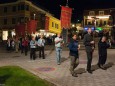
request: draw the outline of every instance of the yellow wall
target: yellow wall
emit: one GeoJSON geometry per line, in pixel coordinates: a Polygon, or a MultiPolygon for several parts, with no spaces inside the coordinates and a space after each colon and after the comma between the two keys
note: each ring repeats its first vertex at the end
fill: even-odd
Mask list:
{"type": "Polygon", "coordinates": [[[52,16],[48,16],[49,18],[49,32],[58,33],[56,34],[61,33],[62,29],[61,28],[61,24],[60,20],[55,18],[52,16]],[[52,24],[53,22],[53,26],[52,24]]]}

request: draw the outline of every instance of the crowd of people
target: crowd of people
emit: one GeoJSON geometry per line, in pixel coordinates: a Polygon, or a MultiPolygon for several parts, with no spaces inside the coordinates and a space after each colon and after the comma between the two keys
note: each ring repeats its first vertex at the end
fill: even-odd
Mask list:
{"type": "MultiPolygon", "coordinates": [[[[36,49],[39,48],[39,58],[45,59],[45,55],[44,50],[46,49],[44,49],[46,42],[48,42],[47,44],[51,45],[53,41],[55,45],[56,56],[57,64],[57,65],[61,65],[61,55],[62,49],[64,45],[64,41],[62,37],[61,38],[61,34],[58,34],[56,38],[56,36],[50,37],[47,38],[42,35],[34,37],[34,36],[27,37],[29,36],[27,36],[23,38],[14,37],[13,39],[8,38],[7,43],[7,50],[10,51],[12,51],[10,50],[17,52],[15,53],[19,52],[20,49],[21,51],[21,53],[25,53],[25,57],[28,53],[28,50],[30,50],[30,60],[35,60],[36,58],[36,49]],[[49,40],[50,38],[50,42],[49,40]]],[[[77,73],[75,73],[75,69],[79,64],[79,53],[80,47],[79,40],[76,39],[79,37],[77,34],[72,34],[72,37],[68,45],[69,51],[69,57],[71,58],[70,71],[72,75],[72,76],[77,77],[77,73]]],[[[91,28],[90,27],[87,31],[87,34],[85,34],[83,39],[83,43],[85,46],[86,53],[87,57],[87,66],[86,71],[87,69],[88,73],[91,73],[92,74],[91,66],[93,55],[93,54],[95,47],[95,42],[91,34],[92,32],[91,28]]],[[[98,43],[99,59],[97,64],[101,69],[105,70],[104,64],[106,63],[107,55],[107,47],[108,49],[111,45],[111,43],[106,40],[108,39],[104,34],[100,39],[98,43]]]]}
{"type": "Polygon", "coordinates": [[[8,37],[6,44],[6,48],[8,52],[10,52],[15,51],[16,53],[21,52],[22,55],[24,53],[26,57],[28,55],[28,51],[30,51],[30,58],[31,60],[35,60],[36,59],[36,55],[35,54],[36,50],[39,50],[39,58],[43,57],[43,59],[45,59],[44,50],[44,48],[45,44],[50,45],[54,43],[54,37],[56,36],[49,36],[47,37],[42,35],[34,36],[30,35],[32,36],[28,36],[22,37],[20,38],[15,36],[12,38],[8,37]]]}
{"type": "MultiPolygon", "coordinates": [[[[77,77],[77,72],[76,74],[75,69],[79,64],[79,55],[80,45],[78,39],[77,41],[78,35],[76,33],[74,34],[72,34],[72,39],[71,39],[69,44],[68,46],[70,53],[69,51],[69,56],[71,60],[70,69],[70,73],[71,71],[72,76],[77,77]]],[[[92,32],[91,28],[90,27],[87,31],[87,34],[84,35],[83,42],[84,43],[87,57],[87,65],[86,70],[89,71],[87,72],[91,74],[93,73],[91,69],[92,60],[93,56],[93,54],[95,47],[95,42],[91,34],[92,32]]],[[[101,37],[98,43],[98,45],[99,59],[97,64],[99,67],[100,68],[104,70],[106,70],[106,68],[104,66],[106,62],[107,58],[107,47],[108,49],[111,45],[111,42],[107,41],[107,37],[105,35],[101,36],[101,37]]],[[[61,63],[61,55],[63,43],[63,39],[61,37],[59,33],[58,35],[55,39],[56,56],[57,60],[57,64],[60,65],[61,63]]]]}

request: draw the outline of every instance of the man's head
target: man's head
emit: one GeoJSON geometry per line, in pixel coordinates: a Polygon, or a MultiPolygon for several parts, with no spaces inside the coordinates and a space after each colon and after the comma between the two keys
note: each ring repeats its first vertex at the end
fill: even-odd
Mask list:
{"type": "Polygon", "coordinates": [[[77,34],[73,34],[72,37],[75,41],[77,38],[77,34]]]}
{"type": "Polygon", "coordinates": [[[102,42],[105,42],[106,41],[106,37],[104,35],[102,38],[102,42]]]}
{"type": "Polygon", "coordinates": [[[36,37],[32,36],[32,40],[35,40],[35,38],[36,37]]]}
{"type": "Polygon", "coordinates": [[[61,34],[59,32],[57,36],[60,37],[61,37],[61,34]]]}
{"type": "Polygon", "coordinates": [[[41,35],[41,39],[43,39],[43,35],[41,35]]]}
{"type": "Polygon", "coordinates": [[[91,34],[92,30],[91,28],[88,28],[87,32],[91,34]]]}

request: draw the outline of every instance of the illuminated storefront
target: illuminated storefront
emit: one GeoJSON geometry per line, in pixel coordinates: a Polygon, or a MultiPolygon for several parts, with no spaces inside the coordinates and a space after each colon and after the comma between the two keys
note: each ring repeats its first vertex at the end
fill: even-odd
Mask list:
{"type": "Polygon", "coordinates": [[[2,34],[3,32],[2,38],[3,40],[7,40],[8,36],[8,31],[3,31],[2,34]]]}

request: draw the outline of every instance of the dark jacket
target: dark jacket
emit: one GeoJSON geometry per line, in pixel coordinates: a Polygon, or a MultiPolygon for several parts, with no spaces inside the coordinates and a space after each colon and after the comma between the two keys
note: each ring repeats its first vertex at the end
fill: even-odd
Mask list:
{"type": "Polygon", "coordinates": [[[69,47],[70,52],[70,56],[75,56],[76,57],[77,56],[78,58],[78,41],[76,40],[71,40],[68,47],[69,47]]]}
{"type": "Polygon", "coordinates": [[[103,56],[107,55],[107,48],[109,48],[111,46],[106,42],[99,41],[98,45],[98,49],[99,55],[103,56]]]}
{"type": "Polygon", "coordinates": [[[93,45],[89,42],[93,41],[93,39],[91,35],[87,33],[84,37],[84,38],[83,42],[86,48],[86,52],[92,52],[94,50],[91,48],[95,46],[93,45]]]}

